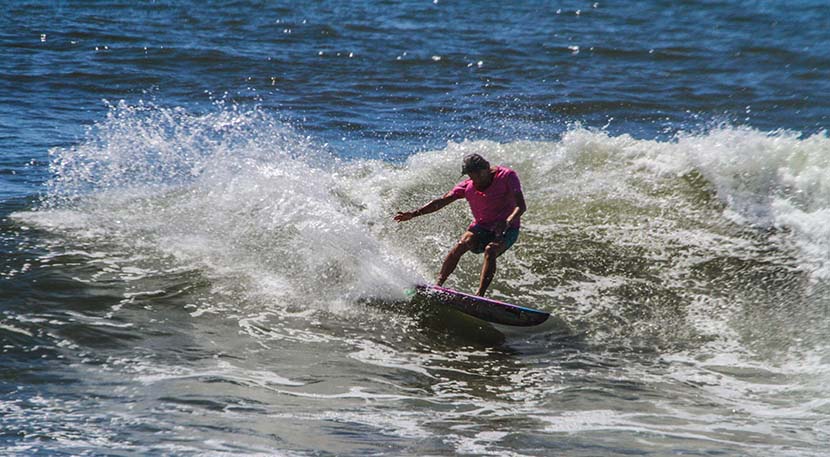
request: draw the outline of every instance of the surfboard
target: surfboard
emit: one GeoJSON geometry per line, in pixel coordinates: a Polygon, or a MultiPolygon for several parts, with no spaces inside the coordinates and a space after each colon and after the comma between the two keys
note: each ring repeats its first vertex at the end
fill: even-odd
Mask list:
{"type": "Polygon", "coordinates": [[[425,284],[416,286],[415,291],[426,298],[436,301],[444,305],[449,306],[471,316],[493,323],[515,326],[532,326],[540,324],[547,320],[550,314],[539,310],[520,306],[487,298],[464,293],[438,286],[425,284]]]}

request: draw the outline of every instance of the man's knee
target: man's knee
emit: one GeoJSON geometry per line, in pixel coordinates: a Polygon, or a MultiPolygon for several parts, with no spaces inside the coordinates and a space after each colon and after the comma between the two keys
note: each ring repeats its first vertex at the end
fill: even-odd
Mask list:
{"type": "Polygon", "coordinates": [[[485,257],[498,257],[504,250],[504,243],[495,242],[491,242],[485,247],[484,252],[485,257]]]}
{"type": "Polygon", "coordinates": [[[475,244],[474,234],[470,232],[466,232],[461,238],[458,242],[455,248],[463,253],[468,251],[474,248],[475,244]]]}

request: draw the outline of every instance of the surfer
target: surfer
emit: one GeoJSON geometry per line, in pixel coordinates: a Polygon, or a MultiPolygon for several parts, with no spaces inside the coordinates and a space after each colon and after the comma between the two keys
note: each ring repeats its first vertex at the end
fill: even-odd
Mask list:
{"type": "Polygon", "coordinates": [[[433,200],[417,210],[397,213],[393,220],[400,222],[437,211],[457,200],[465,198],[468,202],[474,219],[456,245],[450,251],[443,262],[436,284],[440,287],[455,269],[461,257],[468,251],[484,255],[479,287],[476,295],[483,296],[493,279],[496,269],[496,259],[512,246],[517,241],[520,227],[520,216],[527,210],[518,176],[512,169],[502,166],[491,166],[485,158],[478,154],[471,154],[464,157],[462,165],[462,175],[466,174],[469,178],[459,183],[442,197],[433,200]]]}

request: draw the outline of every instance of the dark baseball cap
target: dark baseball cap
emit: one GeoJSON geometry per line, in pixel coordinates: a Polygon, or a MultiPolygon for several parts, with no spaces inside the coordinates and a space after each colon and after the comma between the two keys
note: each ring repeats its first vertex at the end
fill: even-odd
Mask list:
{"type": "Polygon", "coordinates": [[[488,169],[490,168],[490,164],[485,158],[478,154],[473,153],[465,156],[463,160],[462,171],[461,170],[462,175],[474,171],[488,169]]]}

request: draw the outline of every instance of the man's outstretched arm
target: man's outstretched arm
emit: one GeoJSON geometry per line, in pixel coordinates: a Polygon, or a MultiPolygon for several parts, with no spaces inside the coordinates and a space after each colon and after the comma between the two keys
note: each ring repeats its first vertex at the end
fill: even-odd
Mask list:
{"type": "Polygon", "coordinates": [[[431,213],[439,210],[462,197],[455,196],[449,191],[448,193],[441,197],[431,201],[424,206],[416,210],[407,212],[398,212],[396,216],[394,216],[394,220],[398,222],[403,222],[422,215],[431,213]]]}

